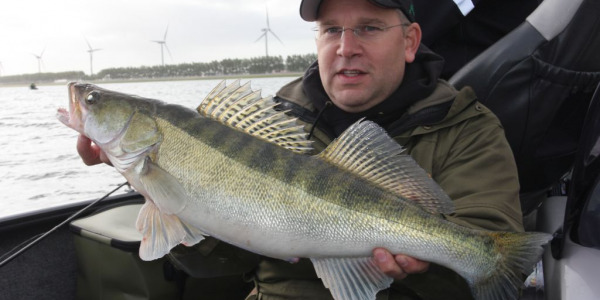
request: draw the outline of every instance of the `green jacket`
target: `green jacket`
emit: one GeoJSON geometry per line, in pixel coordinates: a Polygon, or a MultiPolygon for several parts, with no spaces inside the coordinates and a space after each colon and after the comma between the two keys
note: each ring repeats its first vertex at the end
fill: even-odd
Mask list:
{"type": "MultiPolygon", "coordinates": [[[[448,220],[468,227],[507,231],[523,231],[522,218],[519,199],[519,187],[515,162],[500,122],[490,110],[478,102],[472,90],[468,87],[458,91],[444,81],[439,81],[434,93],[410,107],[406,114],[414,114],[427,108],[454,100],[444,118],[433,124],[422,124],[392,136],[423,167],[454,201],[455,213],[445,216],[448,220]]],[[[324,288],[307,259],[295,264],[264,257],[256,270],[255,277],[259,292],[258,299],[332,299],[328,290],[324,288]]],[[[394,283],[391,289],[378,293],[378,299],[470,299],[470,291],[465,281],[458,275],[449,269],[432,264],[427,273],[410,275],[405,279],[394,283]]],[[[277,94],[278,98],[295,104],[307,111],[315,113],[311,101],[302,93],[301,78],[283,87],[277,94]]],[[[316,127],[312,137],[319,151],[331,142],[331,138],[316,127]]],[[[312,125],[304,121],[308,132],[312,125]]]]}

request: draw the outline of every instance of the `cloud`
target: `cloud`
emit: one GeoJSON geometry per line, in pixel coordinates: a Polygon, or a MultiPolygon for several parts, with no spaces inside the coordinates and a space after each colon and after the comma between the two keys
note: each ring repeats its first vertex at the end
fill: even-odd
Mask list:
{"type": "Polygon", "coordinates": [[[202,62],[238,57],[244,58],[264,55],[264,41],[255,42],[266,25],[265,10],[268,6],[271,29],[282,39],[283,45],[270,36],[269,43],[269,54],[285,56],[292,54],[315,53],[311,23],[303,22],[298,15],[299,0],[292,3],[288,0],[235,0],[231,1],[199,0],[162,0],[154,1],[130,0],[126,1],[114,0],[57,0],[53,1],[37,0],[11,1],[10,7],[0,9],[0,60],[3,66],[2,75],[37,73],[37,61],[31,53],[40,53],[45,48],[43,72],[78,71],[89,73],[89,57],[85,37],[95,47],[103,50],[94,53],[94,71],[112,67],[160,65],[160,46],[151,40],[161,40],[168,25],[167,44],[172,54],[172,61],[165,52],[165,63],[202,62]]]}

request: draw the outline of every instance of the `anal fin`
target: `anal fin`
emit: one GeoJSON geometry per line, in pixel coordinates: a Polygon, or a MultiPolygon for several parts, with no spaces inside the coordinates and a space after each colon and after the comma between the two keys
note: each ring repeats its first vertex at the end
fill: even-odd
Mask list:
{"type": "Polygon", "coordinates": [[[317,274],[322,280],[324,284],[330,291],[335,300],[374,300],[378,291],[388,288],[392,284],[393,280],[378,269],[372,257],[362,257],[358,258],[311,258],[317,274]]]}

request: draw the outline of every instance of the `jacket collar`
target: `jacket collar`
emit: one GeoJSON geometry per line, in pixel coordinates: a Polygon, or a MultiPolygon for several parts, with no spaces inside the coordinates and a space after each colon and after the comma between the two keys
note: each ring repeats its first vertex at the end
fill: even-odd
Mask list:
{"type": "Polygon", "coordinates": [[[350,125],[363,118],[373,121],[385,128],[396,121],[401,115],[405,114],[408,108],[420,100],[429,96],[434,92],[444,63],[443,59],[425,46],[421,45],[413,62],[406,65],[403,81],[397,89],[385,100],[367,111],[359,113],[348,113],[334,106],[326,106],[330,101],[322,85],[317,61],[307,69],[302,81],[303,91],[311,100],[315,108],[319,111],[320,119],[320,127],[328,127],[336,136],[340,134],[350,125]]]}

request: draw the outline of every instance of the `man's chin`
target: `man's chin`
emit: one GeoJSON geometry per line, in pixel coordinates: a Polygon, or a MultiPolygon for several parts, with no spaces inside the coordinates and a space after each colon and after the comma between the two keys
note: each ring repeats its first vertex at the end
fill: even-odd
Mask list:
{"type": "Polygon", "coordinates": [[[352,113],[356,113],[364,111],[374,106],[369,100],[365,100],[364,96],[355,92],[353,93],[341,93],[334,98],[332,98],[332,102],[339,108],[347,112],[352,113]]]}

